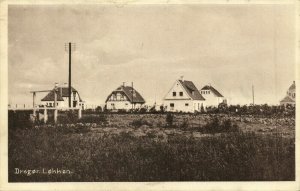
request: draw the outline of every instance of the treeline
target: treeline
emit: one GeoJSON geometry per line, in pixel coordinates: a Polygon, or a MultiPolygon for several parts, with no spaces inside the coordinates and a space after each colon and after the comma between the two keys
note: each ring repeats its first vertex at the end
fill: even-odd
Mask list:
{"type": "MultiPolygon", "coordinates": [[[[223,114],[244,115],[251,115],[274,116],[291,116],[289,117],[295,116],[295,106],[290,105],[284,106],[271,106],[266,104],[260,105],[231,105],[221,104],[217,107],[215,107],[209,106],[204,108],[202,107],[200,112],[196,110],[194,114],[223,114]]],[[[111,111],[113,110],[108,110],[104,107],[103,109],[101,106],[96,107],[96,109],[86,109],[85,108],[84,113],[88,114],[103,113],[120,113],[118,114],[127,113],[137,113],[137,114],[141,113],[146,114],[144,113],[149,113],[153,114],[158,113],[170,113],[165,110],[164,106],[161,105],[159,109],[156,109],[156,107],[152,107],[146,106],[141,108],[135,109],[126,110],[124,109],[117,110],[111,111]]],[[[175,112],[177,113],[181,113],[183,114],[187,112],[178,111],[180,112],[175,112]]]]}

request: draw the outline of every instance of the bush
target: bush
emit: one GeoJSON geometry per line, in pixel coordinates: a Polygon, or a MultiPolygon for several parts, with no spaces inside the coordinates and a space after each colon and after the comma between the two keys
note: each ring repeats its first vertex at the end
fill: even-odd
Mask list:
{"type": "Polygon", "coordinates": [[[94,115],[84,116],[76,122],[83,123],[90,123],[103,124],[107,124],[108,122],[106,115],[101,114],[99,115],[94,115]]]}
{"type": "Polygon", "coordinates": [[[101,106],[97,106],[95,110],[97,113],[103,112],[102,111],[102,107],[101,106]]]}
{"type": "Polygon", "coordinates": [[[162,104],[160,107],[160,113],[164,113],[165,112],[165,108],[162,104]]]}
{"type": "MultiPolygon", "coordinates": [[[[64,124],[76,123],[78,119],[77,112],[72,110],[68,111],[67,111],[63,113],[64,112],[60,112],[57,117],[57,123],[64,124]]],[[[50,117],[49,120],[49,122],[53,122],[53,117],[50,117]]]]}
{"type": "Polygon", "coordinates": [[[131,125],[135,127],[141,127],[143,125],[148,125],[146,126],[152,127],[153,124],[151,123],[147,120],[143,118],[139,119],[136,119],[132,121],[131,125]]]}
{"type": "Polygon", "coordinates": [[[228,119],[222,122],[220,122],[218,118],[213,118],[213,120],[208,122],[208,123],[201,128],[199,130],[204,133],[212,133],[212,134],[216,133],[233,132],[238,132],[239,130],[237,124],[233,124],[230,119],[228,119]]]}
{"type": "Polygon", "coordinates": [[[189,126],[189,124],[188,119],[184,119],[183,123],[180,125],[180,128],[186,130],[189,126]]]}
{"type": "Polygon", "coordinates": [[[16,128],[24,129],[31,128],[33,127],[33,123],[30,120],[30,116],[32,113],[32,111],[15,111],[9,110],[8,113],[8,128],[11,129],[18,129],[16,128]]]}
{"type": "Polygon", "coordinates": [[[174,118],[173,114],[169,113],[168,113],[166,117],[166,123],[167,127],[172,127],[173,126],[173,122],[174,118]]]}

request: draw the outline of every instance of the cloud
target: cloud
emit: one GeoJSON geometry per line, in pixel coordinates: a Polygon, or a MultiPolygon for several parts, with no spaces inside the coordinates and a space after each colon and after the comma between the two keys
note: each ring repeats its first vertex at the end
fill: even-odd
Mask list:
{"type": "Polygon", "coordinates": [[[26,95],[31,89],[47,89],[52,88],[55,82],[63,83],[68,81],[68,53],[64,51],[64,44],[68,42],[76,42],[77,50],[72,55],[72,83],[87,103],[102,104],[109,93],[124,82],[130,83],[134,82],[135,86],[149,103],[162,99],[168,89],[179,76],[184,75],[185,79],[194,81],[198,89],[211,82],[221,93],[230,98],[232,103],[251,103],[251,86],[255,84],[257,103],[268,103],[277,104],[283,94],[294,79],[295,63],[294,59],[295,51],[293,46],[295,39],[293,6],[281,5],[276,6],[254,5],[249,6],[235,5],[218,6],[206,5],[129,5],[118,7],[107,5],[88,6],[84,5],[42,6],[16,5],[9,7],[9,56],[9,96],[12,101],[21,102],[31,102],[31,97],[26,95]]]}

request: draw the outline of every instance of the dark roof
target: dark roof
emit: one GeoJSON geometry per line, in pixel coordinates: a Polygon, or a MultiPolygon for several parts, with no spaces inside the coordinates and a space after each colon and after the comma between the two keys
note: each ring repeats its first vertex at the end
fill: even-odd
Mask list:
{"type": "Polygon", "coordinates": [[[223,95],[214,88],[212,86],[208,85],[204,86],[201,90],[209,90],[213,92],[217,97],[223,97],[223,95]]]}
{"type": "Polygon", "coordinates": [[[201,95],[199,91],[196,87],[192,81],[185,81],[179,80],[179,81],[185,89],[186,91],[193,100],[205,100],[203,96],[201,95]],[[193,92],[195,93],[192,93],[193,92]]]}
{"type": "Polygon", "coordinates": [[[128,98],[131,103],[145,103],[145,101],[143,97],[142,97],[140,93],[133,88],[133,89],[135,92],[135,94],[132,94],[132,87],[130,86],[121,86],[119,87],[115,90],[107,97],[106,102],[107,102],[109,98],[113,93],[118,92],[123,92],[126,97],[128,98]]]}
{"type": "MultiPolygon", "coordinates": [[[[63,97],[69,97],[69,91],[68,93],[69,88],[67,87],[58,87],[56,91],[57,93],[57,101],[64,101],[63,97]]],[[[54,101],[54,89],[53,87],[53,91],[49,92],[41,101],[54,101]]],[[[71,88],[72,92],[77,92],[79,97],[80,103],[82,100],[77,90],[72,87],[71,88]]]]}
{"type": "Polygon", "coordinates": [[[289,88],[289,90],[295,90],[295,82],[293,82],[293,83],[289,88]]]}
{"type": "Polygon", "coordinates": [[[285,97],[285,98],[280,101],[281,102],[295,102],[293,99],[288,96],[285,97]]]}

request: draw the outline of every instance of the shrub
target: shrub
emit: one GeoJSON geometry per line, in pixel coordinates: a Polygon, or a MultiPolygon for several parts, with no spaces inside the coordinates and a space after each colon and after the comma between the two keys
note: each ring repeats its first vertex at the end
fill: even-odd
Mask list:
{"type": "Polygon", "coordinates": [[[9,112],[8,110],[8,128],[10,129],[14,129],[18,128],[22,129],[31,128],[33,127],[33,123],[30,120],[30,116],[32,112],[33,111],[14,111],[10,110],[9,112]]]}
{"type": "Polygon", "coordinates": [[[213,120],[208,122],[208,123],[201,128],[199,130],[203,132],[204,133],[210,133],[214,134],[215,133],[232,132],[238,132],[239,130],[237,124],[233,124],[230,119],[228,119],[222,122],[220,122],[218,118],[213,118],[213,120]]]}
{"type": "Polygon", "coordinates": [[[146,113],[147,111],[147,109],[143,107],[144,108],[140,108],[139,111],[139,113],[146,113]]]}
{"type": "Polygon", "coordinates": [[[149,110],[150,113],[157,113],[155,106],[156,105],[152,106],[149,110]]]}
{"type": "Polygon", "coordinates": [[[201,113],[205,113],[205,111],[203,105],[201,105],[201,110],[200,111],[201,113]]]}
{"type": "Polygon", "coordinates": [[[174,118],[173,114],[169,113],[168,113],[166,117],[166,125],[169,127],[173,126],[173,122],[174,118]]]}
{"type": "Polygon", "coordinates": [[[180,128],[185,130],[186,129],[190,126],[189,125],[188,119],[184,119],[182,125],[181,123],[180,128]]]}
{"type": "Polygon", "coordinates": [[[163,105],[161,105],[160,108],[160,112],[163,113],[165,112],[165,109],[163,105]]]}
{"type": "Polygon", "coordinates": [[[147,120],[143,118],[139,119],[136,119],[132,121],[131,125],[135,127],[141,127],[142,125],[146,125],[150,127],[154,124],[151,123],[147,120]]]}
{"type": "Polygon", "coordinates": [[[129,112],[125,109],[118,109],[117,112],[118,113],[123,114],[121,113],[126,113],[129,112]]]}
{"type": "Polygon", "coordinates": [[[102,111],[102,107],[101,106],[97,106],[95,110],[97,113],[103,112],[102,111]]]}
{"type": "Polygon", "coordinates": [[[103,124],[107,124],[108,122],[106,115],[101,114],[99,115],[94,115],[84,116],[80,119],[77,121],[80,123],[90,123],[103,124]]]}

